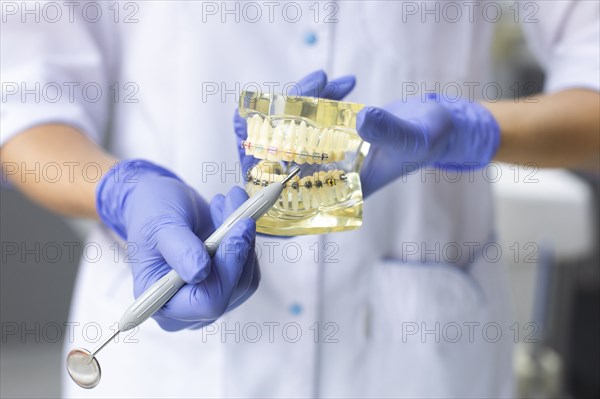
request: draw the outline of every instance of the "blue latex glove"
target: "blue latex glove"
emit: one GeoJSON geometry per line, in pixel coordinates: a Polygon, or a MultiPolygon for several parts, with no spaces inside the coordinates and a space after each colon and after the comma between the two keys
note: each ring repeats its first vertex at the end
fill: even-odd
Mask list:
{"type": "Polygon", "coordinates": [[[240,220],[222,242],[214,258],[210,258],[203,243],[221,222],[249,197],[240,187],[234,187],[225,198],[221,194],[214,198],[210,206],[190,187],[168,170],[142,160],[122,161],[101,179],[96,191],[96,207],[101,220],[129,243],[130,258],[134,282],[134,295],[138,296],[173,268],[186,283],[153,317],[164,330],[172,331],[209,324],[226,312],[244,302],[257,288],[260,278],[260,272],[254,251],[255,223],[252,219],[240,220]]]}
{"type": "MultiPolygon", "coordinates": [[[[301,80],[288,91],[288,95],[293,96],[300,96],[319,97],[334,100],[341,100],[351,92],[355,85],[356,81],[354,76],[345,76],[328,82],[328,78],[324,71],[318,70],[308,75],[301,80]]],[[[245,150],[241,146],[241,142],[247,138],[247,127],[246,120],[239,115],[237,108],[234,115],[234,129],[237,139],[237,144],[242,170],[244,177],[251,167],[260,161],[245,154],[245,150]]]]}
{"type": "Polygon", "coordinates": [[[412,100],[406,102],[396,101],[382,108],[366,107],[357,116],[357,129],[362,138],[372,145],[361,171],[361,183],[365,197],[393,181],[404,174],[413,172],[423,166],[457,170],[467,170],[485,167],[492,159],[498,148],[500,137],[499,126],[490,112],[478,103],[465,101],[451,102],[432,94],[426,101],[412,100]]]}

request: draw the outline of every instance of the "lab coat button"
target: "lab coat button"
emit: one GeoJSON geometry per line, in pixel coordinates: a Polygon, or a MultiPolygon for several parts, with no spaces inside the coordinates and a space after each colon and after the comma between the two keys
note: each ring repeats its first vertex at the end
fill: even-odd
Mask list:
{"type": "Polygon", "coordinates": [[[289,312],[294,315],[299,315],[302,313],[303,309],[301,304],[297,303],[292,303],[289,308],[289,312]]]}
{"type": "Polygon", "coordinates": [[[317,42],[317,36],[314,32],[310,31],[305,34],[304,40],[305,44],[309,45],[311,46],[316,44],[317,42]]]}

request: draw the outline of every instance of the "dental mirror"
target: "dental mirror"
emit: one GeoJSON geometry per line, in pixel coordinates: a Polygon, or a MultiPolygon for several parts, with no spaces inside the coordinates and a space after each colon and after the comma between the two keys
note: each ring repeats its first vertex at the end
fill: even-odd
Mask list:
{"type": "Polygon", "coordinates": [[[118,330],[106,340],[103,342],[92,352],[82,348],[77,348],[70,351],[67,356],[67,371],[74,382],[81,387],[87,389],[91,389],[97,386],[101,378],[101,369],[98,361],[95,356],[102,349],[121,331],[118,330]]]}
{"type": "Polygon", "coordinates": [[[67,370],[70,376],[76,384],[83,388],[90,389],[98,385],[101,377],[101,371],[100,366],[97,360],[87,349],[77,348],[70,351],[67,357],[67,370]]]}

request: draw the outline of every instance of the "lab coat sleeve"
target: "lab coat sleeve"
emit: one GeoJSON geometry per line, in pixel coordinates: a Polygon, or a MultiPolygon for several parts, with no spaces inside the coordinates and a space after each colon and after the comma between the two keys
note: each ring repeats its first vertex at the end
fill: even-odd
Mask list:
{"type": "Polygon", "coordinates": [[[21,132],[37,125],[49,123],[61,123],[73,126],[97,142],[102,142],[103,134],[106,129],[110,105],[109,75],[111,60],[110,25],[102,21],[108,19],[107,15],[94,23],[85,20],[80,6],[71,11],[61,2],[56,3],[61,14],[60,20],[56,20],[56,11],[46,7],[49,2],[13,2],[10,9],[3,4],[1,45],[2,97],[0,145],[21,132]]]}
{"type": "Polygon", "coordinates": [[[600,90],[600,3],[596,1],[522,1],[519,18],[529,45],[534,54],[546,71],[545,92],[555,92],[571,88],[585,88],[595,90],[600,90]]]}

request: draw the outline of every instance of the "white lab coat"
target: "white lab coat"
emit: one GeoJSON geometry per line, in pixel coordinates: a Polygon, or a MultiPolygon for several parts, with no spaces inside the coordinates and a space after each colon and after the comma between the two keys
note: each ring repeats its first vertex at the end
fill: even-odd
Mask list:
{"type": "MultiPolygon", "coordinates": [[[[262,281],[257,293],[245,304],[204,330],[167,333],[152,320],[108,347],[98,356],[104,373],[102,383],[93,391],[82,391],[66,378],[64,388],[67,397],[223,397],[503,397],[511,395],[511,346],[513,340],[502,257],[495,254],[495,245],[483,246],[494,239],[490,184],[480,172],[459,179],[429,172],[410,175],[372,196],[365,202],[363,227],[357,231],[284,240],[271,237],[258,237],[262,281]]],[[[109,149],[121,158],[146,158],[172,169],[207,199],[241,182],[231,121],[239,91],[248,82],[258,83],[265,90],[276,81],[275,91],[316,69],[325,68],[330,75],[356,74],[358,83],[349,100],[380,106],[423,84],[430,90],[459,85],[468,96],[468,81],[481,83],[473,93],[481,99],[481,87],[490,81],[490,41],[496,24],[483,19],[481,9],[476,7],[472,23],[462,3],[463,17],[453,23],[428,15],[425,23],[403,2],[356,2],[322,3],[316,20],[312,2],[298,3],[303,15],[293,24],[295,5],[282,16],[283,2],[275,9],[270,23],[267,5],[257,2],[263,13],[261,21],[252,24],[255,14],[241,2],[239,15],[222,13],[222,2],[135,2],[139,10],[120,4],[120,22],[115,24],[112,2],[103,3],[103,16],[98,23],[84,23],[76,10],[74,22],[24,24],[9,18],[2,35],[2,82],[97,82],[105,91],[96,103],[76,89],[73,99],[35,102],[9,96],[2,109],[2,141],[32,125],[49,122],[71,123],[99,142],[110,136],[109,149]],[[122,23],[133,11],[138,23],[122,23]],[[335,11],[336,23],[325,23],[326,16],[335,11]],[[124,95],[132,95],[137,102],[124,102],[124,95]],[[120,90],[117,101],[115,96],[115,81],[120,90]]],[[[536,23],[524,24],[535,52],[548,69],[547,91],[579,86],[598,89],[598,4],[594,2],[540,4],[536,23]]],[[[115,249],[116,237],[100,226],[92,232],[78,274],[70,316],[74,331],[66,337],[65,351],[76,346],[95,347],[98,326],[104,339],[133,298],[132,281],[125,255],[115,249]]]]}

